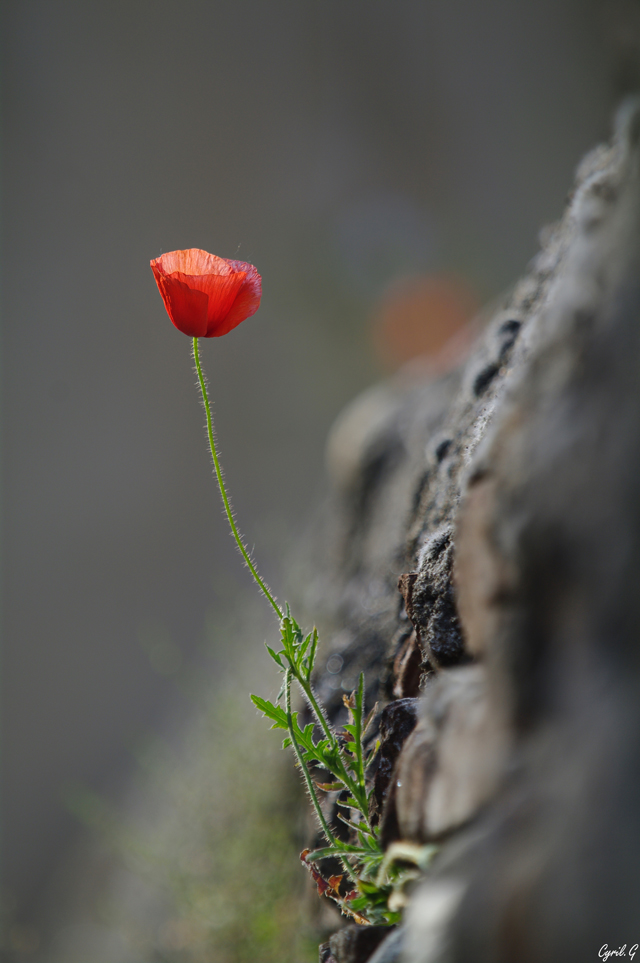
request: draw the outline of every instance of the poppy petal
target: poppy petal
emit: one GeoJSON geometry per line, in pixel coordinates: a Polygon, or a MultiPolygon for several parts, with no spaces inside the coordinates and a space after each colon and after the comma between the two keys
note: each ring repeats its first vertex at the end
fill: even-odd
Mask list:
{"type": "Polygon", "coordinates": [[[259,309],[261,298],[261,278],[254,266],[245,264],[244,268],[252,268],[247,271],[240,289],[227,316],[216,333],[219,336],[227,333],[247,318],[253,315],[259,309]]]}
{"type": "Polygon", "coordinates": [[[151,262],[152,271],[169,315],[174,325],[186,335],[198,337],[215,337],[224,335],[258,310],[261,296],[261,278],[255,267],[244,262],[221,258],[199,249],[168,252],[151,262]]]}
{"type": "Polygon", "coordinates": [[[174,326],[183,333],[193,337],[201,337],[206,335],[207,320],[208,298],[204,293],[193,289],[187,284],[183,283],[176,275],[165,277],[156,275],[156,280],[168,314],[174,326]]]}

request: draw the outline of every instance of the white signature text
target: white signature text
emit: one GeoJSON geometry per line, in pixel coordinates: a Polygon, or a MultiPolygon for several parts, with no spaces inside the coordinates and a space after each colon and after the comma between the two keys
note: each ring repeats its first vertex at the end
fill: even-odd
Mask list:
{"type": "Polygon", "coordinates": [[[625,944],[617,949],[609,949],[608,944],[604,944],[599,950],[598,957],[605,961],[609,960],[610,957],[629,957],[632,961],[639,947],[637,943],[630,947],[627,955],[627,945],[625,944]]]}

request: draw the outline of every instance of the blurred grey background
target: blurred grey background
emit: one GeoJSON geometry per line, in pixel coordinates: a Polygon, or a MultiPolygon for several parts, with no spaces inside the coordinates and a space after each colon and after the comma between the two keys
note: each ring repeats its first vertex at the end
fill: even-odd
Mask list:
{"type": "Polygon", "coordinates": [[[608,134],[611,108],[637,81],[627,51],[637,43],[638,5],[632,0],[379,0],[234,0],[5,0],[2,9],[2,81],[3,633],[3,900],[10,917],[35,928],[54,877],[79,829],[62,800],[69,785],[80,783],[116,799],[141,739],[189,713],[189,696],[175,680],[185,668],[224,679],[224,662],[207,656],[207,620],[248,584],[217,505],[187,340],[168,322],[147,263],[162,252],[192,246],[255,263],[263,276],[263,303],[259,313],[225,338],[203,344],[222,455],[240,522],[276,590],[287,575],[280,567],[322,493],[324,438],[344,402],[389,369],[383,350],[374,351],[370,325],[381,297],[398,277],[454,272],[484,301],[515,279],[536,250],[539,227],[559,214],[580,155],[608,134]]]}

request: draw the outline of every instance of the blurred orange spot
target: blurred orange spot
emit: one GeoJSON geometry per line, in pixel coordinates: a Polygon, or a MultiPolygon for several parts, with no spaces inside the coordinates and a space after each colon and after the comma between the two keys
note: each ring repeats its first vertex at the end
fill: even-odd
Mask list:
{"type": "Polygon", "coordinates": [[[471,288],[464,280],[453,275],[435,275],[421,277],[405,278],[393,283],[382,298],[374,318],[373,338],[377,353],[387,367],[396,367],[421,356],[436,370],[445,370],[457,363],[465,352],[472,338],[469,323],[479,310],[479,302],[471,288]]]}

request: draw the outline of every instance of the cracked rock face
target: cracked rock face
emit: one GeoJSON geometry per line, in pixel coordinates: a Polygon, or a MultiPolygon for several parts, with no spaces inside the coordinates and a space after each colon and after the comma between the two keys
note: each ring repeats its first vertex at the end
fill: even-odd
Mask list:
{"type": "MultiPolygon", "coordinates": [[[[402,376],[357,401],[337,427],[330,446],[335,491],[326,570],[316,589],[335,628],[329,655],[339,653],[341,674],[327,673],[317,683],[338,717],[341,692],[364,669],[371,699],[386,704],[378,724],[386,749],[373,803],[384,841],[439,842],[434,869],[414,891],[403,925],[364,959],[426,963],[519,963],[597,959],[599,950],[640,942],[640,767],[640,122],[640,108],[632,102],[620,112],[613,141],[586,156],[564,216],[545,236],[542,251],[487,325],[464,369],[440,381],[403,383],[402,376]]],[[[348,960],[337,939],[330,949],[336,963],[348,960]]]]}

